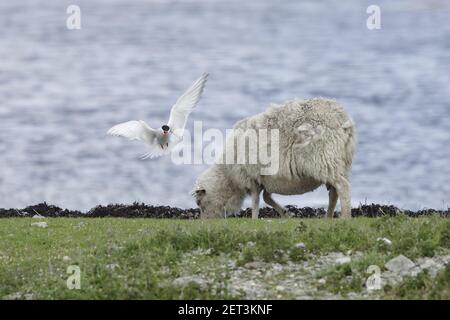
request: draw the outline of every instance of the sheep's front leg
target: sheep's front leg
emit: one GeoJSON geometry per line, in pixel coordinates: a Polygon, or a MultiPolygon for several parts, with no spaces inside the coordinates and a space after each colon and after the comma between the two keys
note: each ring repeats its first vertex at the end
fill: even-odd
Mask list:
{"type": "Polygon", "coordinates": [[[259,211],[259,205],[260,195],[260,191],[252,191],[251,195],[252,197],[252,219],[258,219],[259,211]]]}
{"type": "Polygon", "coordinates": [[[344,177],[342,175],[340,178],[334,185],[336,189],[339,199],[340,197],[341,209],[341,217],[344,218],[351,218],[351,207],[350,184],[348,180],[344,177]]]}
{"type": "Polygon", "coordinates": [[[286,216],[286,209],[282,206],[277,203],[272,197],[270,193],[265,190],[263,192],[263,198],[266,203],[267,204],[274,208],[281,216],[286,216]]]}
{"type": "Polygon", "coordinates": [[[333,218],[334,212],[337,202],[338,198],[338,194],[335,187],[332,186],[327,184],[327,187],[329,191],[329,201],[327,213],[327,217],[329,218],[333,218]]]}

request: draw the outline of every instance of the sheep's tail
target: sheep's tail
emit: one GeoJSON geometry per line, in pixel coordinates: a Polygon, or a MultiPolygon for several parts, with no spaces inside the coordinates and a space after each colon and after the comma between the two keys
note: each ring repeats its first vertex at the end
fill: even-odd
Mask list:
{"type": "Polygon", "coordinates": [[[342,128],[343,128],[345,133],[347,133],[347,140],[345,143],[345,152],[346,156],[345,160],[348,171],[350,171],[356,147],[357,139],[355,126],[353,120],[350,118],[343,124],[342,128]]]}

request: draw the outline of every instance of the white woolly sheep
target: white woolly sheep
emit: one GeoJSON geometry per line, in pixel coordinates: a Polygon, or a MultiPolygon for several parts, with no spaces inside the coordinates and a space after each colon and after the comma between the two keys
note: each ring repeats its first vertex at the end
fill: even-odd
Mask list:
{"type": "MultiPolygon", "coordinates": [[[[289,101],[282,105],[271,106],[266,112],[238,121],[234,127],[233,133],[227,140],[221,159],[231,152],[238,153],[236,141],[246,130],[252,129],[257,131],[278,129],[279,138],[264,142],[271,152],[278,152],[278,170],[272,174],[261,174],[265,167],[259,160],[254,164],[224,161],[213,165],[200,175],[196,183],[194,195],[201,212],[201,217],[219,217],[239,210],[246,195],[252,195],[252,218],[257,218],[259,211],[259,198],[262,190],[264,201],[271,206],[281,215],[285,215],[286,210],[272,199],[271,193],[290,195],[302,194],[314,190],[325,183],[329,192],[328,217],[332,217],[339,197],[341,205],[341,217],[351,217],[351,204],[349,179],[356,141],[356,134],[352,119],[336,101],[320,98],[314,99],[289,101]]],[[[254,143],[243,147],[247,156],[257,152],[254,143]]]]}

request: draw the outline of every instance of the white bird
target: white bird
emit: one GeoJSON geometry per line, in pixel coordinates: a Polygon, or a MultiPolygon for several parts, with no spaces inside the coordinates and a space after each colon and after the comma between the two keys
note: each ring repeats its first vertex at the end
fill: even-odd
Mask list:
{"type": "Polygon", "coordinates": [[[120,136],[125,137],[131,140],[140,140],[150,146],[150,150],[142,156],[142,159],[152,158],[161,156],[170,153],[174,146],[182,140],[184,129],[189,115],[193,110],[199,101],[209,74],[205,73],[198,79],[197,79],[183,95],[179,97],[175,104],[172,106],[168,123],[159,129],[153,129],[145,122],[141,120],[135,120],[122,123],[114,126],[108,130],[107,134],[115,136],[120,136]]]}

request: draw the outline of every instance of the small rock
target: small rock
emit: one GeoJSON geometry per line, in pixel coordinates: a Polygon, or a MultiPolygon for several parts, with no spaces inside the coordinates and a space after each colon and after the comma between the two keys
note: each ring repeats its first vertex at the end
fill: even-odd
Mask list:
{"type": "Polygon", "coordinates": [[[425,259],[421,259],[420,263],[419,261],[420,266],[422,269],[426,269],[431,268],[437,266],[437,264],[433,259],[429,258],[423,258],[425,259]]]}
{"type": "Polygon", "coordinates": [[[390,239],[382,237],[378,237],[376,240],[385,244],[388,246],[391,246],[392,245],[392,241],[390,239]]]}
{"type": "Polygon", "coordinates": [[[61,259],[63,259],[63,261],[67,262],[71,260],[72,259],[68,256],[65,256],[61,259]]]}
{"type": "Polygon", "coordinates": [[[278,273],[283,271],[283,266],[281,264],[277,263],[274,263],[272,267],[273,271],[278,273]]]}
{"type": "Polygon", "coordinates": [[[279,285],[277,285],[275,289],[278,291],[284,291],[285,289],[283,286],[279,285]]]}
{"type": "Polygon", "coordinates": [[[115,263],[106,265],[106,268],[112,271],[119,267],[119,265],[117,264],[113,264],[115,263]]]}
{"type": "Polygon", "coordinates": [[[248,269],[262,269],[266,267],[266,263],[259,261],[253,261],[245,264],[244,267],[248,269]]]}
{"type": "Polygon", "coordinates": [[[35,299],[35,295],[32,293],[26,293],[24,294],[20,292],[16,292],[2,297],[3,300],[33,300],[35,299]]]}
{"type": "Polygon", "coordinates": [[[409,259],[403,255],[399,255],[386,263],[385,266],[389,271],[400,273],[404,273],[406,272],[415,266],[414,262],[413,262],[409,259]]]}
{"type": "Polygon", "coordinates": [[[358,299],[359,295],[357,293],[353,292],[349,292],[347,295],[348,298],[351,299],[358,299]]]}
{"type": "Polygon", "coordinates": [[[444,267],[444,265],[438,263],[432,259],[430,258],[422,258],[424,259],[419,259],[418,264],[419,270],[421,271],[427,269],[430,274],[433,277],[437,275],[438,271],[444,267]]]}
{"type": "Polygon", "coordinates": [[[173,280],[173,284],[177,286],[185,286],[191,283],[197,284],[202,289],[206,289],[208,285],[207,281],[197,276],[182,276],[184,277],[180,277],[173,280]]]}
{"type": "Polygon", "coordinates": [[[40,219],[45,218],[45,217],[39,214],[36,214],[31,217],[35,219],[40,219]]]}
{"type": "Polygon", "coordinates": [[[30,293],[27,293],[23,295],[23,298],[26,300],[35,300],[35,298],[34,294],[30,293]]]}
{"type": "Polygon", "coordinates": [[[229,269],[235,269],[237,265],[236,261],[234,260],[228,260],[226,264],[229,269]]]}
{"type": "Polygon", "coordinates": [[[8,295],[3,296],[2,300],[18,300],[22,299],[22,293],[20,292],[15,292],[17,293],[12,293],[8,295]]]}
{"type": "Polygon", "coordinates": [[[327,284],[326,283],[326,279],[322,278],[318,280],[318,284],[323,285],[327,284]]]}
{"type": "Polygon", "coordinates": [[[31,224],[31,226],[35,226],[41,228],[47,228],[48,226],[47,222],[35,222],[31,224]]]}
{"type": "Polygon", "coordinates": [[[295,245],[295,248],[304,250],[306,249],[306,245],[302,242],[298,243],[295,245]]]}
{"type": "Polygon", "coordinates": [[[340,265],[344,264],[352,262],[351,261],[351,257],[345,256],[343,257],[338,258],[334,261],[338,264],[342,264],[340,265]]]}
{"type": "Polygon", "coordinates": [[[248,242],[247,242],[246,246],[252,248],[250,247],[255,247],[256,243],[255,245],[255,242],[250,241],[248,242]]]}
{"type": "Polygon", "coordinates": [[[408,272],[409,275],[414,277],[418,275],[422,270],[419,266],[414,266],[416,267],[411,268],[408,272]]]}

